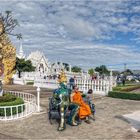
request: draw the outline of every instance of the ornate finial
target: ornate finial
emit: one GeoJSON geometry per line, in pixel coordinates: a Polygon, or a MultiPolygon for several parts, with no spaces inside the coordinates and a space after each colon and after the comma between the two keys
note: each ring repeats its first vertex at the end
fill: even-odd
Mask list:
{"type": "Polygon", "coordinates": [[[63,83],[61,82],[67,83],[67,78],[63,69],[62,69],[60,74],[59,83],[63,83]]]}

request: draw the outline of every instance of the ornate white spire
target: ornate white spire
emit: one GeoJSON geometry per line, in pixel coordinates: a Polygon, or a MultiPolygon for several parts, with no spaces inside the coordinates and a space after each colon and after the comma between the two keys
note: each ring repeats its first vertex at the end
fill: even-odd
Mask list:
{"type": "Polygon", "coordinates": [[[19,52],[17,56],[17,57],[21,59],[21,58],[25,58],[24,52],[23,51],[22,40],[20,40],[20,45],[19,52]]]}

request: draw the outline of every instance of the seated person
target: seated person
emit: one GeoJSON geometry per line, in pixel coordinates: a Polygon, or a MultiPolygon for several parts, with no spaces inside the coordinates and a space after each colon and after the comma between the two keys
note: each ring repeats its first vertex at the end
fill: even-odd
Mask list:
{"type": "Polygon", "coordinates": [[[71,95],[71,102],[74,103],[78,104],[80,106],[79,111],[79,113],[78,114],[80,119],[87,119],[85,121],[86,123],[90,123],[89,118],[90,114],[91,116],[91,111],[90,106],[83,101],[82,96],[80,92],[79,90],[78,92],[78,88],[75,86],[74,85],[74,89],[71,95]]]}
{"type": "Polygon", "coordinates": [[[89,89],[87,93],[88,94],[83,94],[82,96],[84,101],[89,105],[93,116],[94,118],[95,112],[95,104],[93,102],[93,90],[91,89],[89,89]]]}

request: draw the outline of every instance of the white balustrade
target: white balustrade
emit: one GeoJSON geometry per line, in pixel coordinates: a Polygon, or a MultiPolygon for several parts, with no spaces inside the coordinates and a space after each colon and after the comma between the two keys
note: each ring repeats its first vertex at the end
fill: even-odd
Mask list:
{"type": "Polygon", "coordinates": [[[89,80],[85,79],[77,79],[76,78],[75,83],[78,87],[79,89],[80,90],[84,92],[86,92],[90,89],[94,90],[93,91],[93,93],[99,93],[97,94],[101,93],[102,95],[106,95],[108,93],[109,89],[109,82],[110,81],[101,79],[93,80],[87,79],[89,80]]]}
{"type": "Polygon", "coordinates": [[[39,87],[47,88],[51,89],[55,89],[58,88],[58,84],[57,80],[51,79],[35,79],[34,84],[34,86],[39,87]]]}
{"type": "Polygon", "coordinates": [[[30,115],[35,112],[36,112],[37,109],[36,96],[35,96],[31,94],[22,92],[10,91],[4,91],[4,93],[9,93],[14,95],[18,97],[23,99],[24,100],[24,104],[9,106],[0,106],[0,113],[3,113],[1,114],[0,115],[0,121],[14,120],[17,119],[25,117],[30,115]]]}

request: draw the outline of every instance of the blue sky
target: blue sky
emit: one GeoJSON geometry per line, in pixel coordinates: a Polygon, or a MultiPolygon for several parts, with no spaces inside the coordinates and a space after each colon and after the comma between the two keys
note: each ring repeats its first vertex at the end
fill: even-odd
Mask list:
{"type": "MultiPolygon", "coordinates": [[[[60,61],[67,62],[73,65],[78,65],[84,69],[93,68],[100,65],[106,65],[110,68],[117,69],[122,69],[125,62],[128,69],[140,69],[140,1],[122,0],[91,0],[93,1],[85,0],[39,0],[15,0],[11,1],[5,0],[0,0],[0,11],[3,12],[6,10],[11,10],[14,16],[19,22],[20,26],[16,28],[15,32],[21,32],[23,36],[23,44],[24,50],[27,56],[31,51],[39,50],[43,52],[48,58],[52,62],[57,60],[60,61]]],[[[19,46],[19,42],[16,38],[10,37],[18,50],[19,46]]]]}

